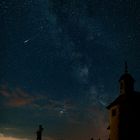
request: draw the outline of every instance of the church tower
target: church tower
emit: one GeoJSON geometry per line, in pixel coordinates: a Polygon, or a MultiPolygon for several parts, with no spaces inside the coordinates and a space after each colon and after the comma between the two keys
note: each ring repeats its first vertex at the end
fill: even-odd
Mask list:
{"type": "Polygon", "coordinates": [[[134,80],[132,76],[128,73],[127,63],[125,61],[125,73],[121,76],[119,81],[120,85],[120,94],[126,94],[133,93],[134,89],[134,80]]]}
{"type": "Polygon", "coordinates": [[[134,139],[138,137],[139,135],[139,133],[137,129],[135,129],[136,125],[135,127],[136,123],[139,127],[140,123],[140,107],[139,109],[140,103],[140,93],[134,91],[134,80],[132,76],[128,73],[127,63],[125,63],[125,70],[124,74],[120,77],[119,81],[120,87],[119,95],[112,103],[107,106],[107,108],[109,111],[109,128],[108,126],[109,134],[109,140],[123,140],[134,139]]]}

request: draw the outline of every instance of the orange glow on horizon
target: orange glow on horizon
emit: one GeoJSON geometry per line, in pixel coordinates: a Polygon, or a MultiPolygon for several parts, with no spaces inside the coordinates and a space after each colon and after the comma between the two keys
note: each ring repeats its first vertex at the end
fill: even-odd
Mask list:
{"type": "Polygon", "coordinates": [[[26,138],[18,138],[10,136],[6,136],[0,133],[0,140],[30,140],[26,138]]]}

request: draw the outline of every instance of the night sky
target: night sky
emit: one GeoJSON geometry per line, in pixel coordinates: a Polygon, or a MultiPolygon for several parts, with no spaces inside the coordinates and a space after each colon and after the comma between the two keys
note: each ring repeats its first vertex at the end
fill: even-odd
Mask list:
{"type": "Polygon", "coordinates": [[[0,140],[35,140],[36,136],[36,131],[40,123],[44,126],[43,136],[43,140],[90,140],[92,136],[96,139],[107,140],[108,136],[108,132],[106,128],[108,127],[108,113],[106,106],[119,95],[119,78],[124,72],[124,62],[128,61],[128,70],[135,79],[135,89],[140,91],[140,39],[140,5],[139,0],[0,0],[0,115],[0,140]]]}

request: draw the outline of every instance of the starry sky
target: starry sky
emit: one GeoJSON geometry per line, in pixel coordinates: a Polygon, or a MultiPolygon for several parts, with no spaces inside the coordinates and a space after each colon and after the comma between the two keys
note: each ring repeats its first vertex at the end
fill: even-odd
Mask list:
{"type": "Polygon", "coordinates": [[[132,75],[136,81],[135,85],[135,89],[139,91],[140,79],[140,43],[139,39],[140,35],[140,5],[139,0],[0,0],[0,113],[0,140],[34,140],[36,137],[36,131],[40,123],[44,126],[43,136],[43,140],[90,140],[91,136],[98,140],[99,136],[103,140],[107,140],[108,136],[108,132],[106,129],[108,125],[108,113],[106,106],[119,95],[119,85],[118,81],[120,76],[124,73],[124,62],[128,61],[128,70],[132,75]]]}

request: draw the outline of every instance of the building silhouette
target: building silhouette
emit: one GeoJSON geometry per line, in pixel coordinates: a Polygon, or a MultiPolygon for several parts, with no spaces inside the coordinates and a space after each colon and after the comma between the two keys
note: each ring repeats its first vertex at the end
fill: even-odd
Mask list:
{"type": "Polygon", "coordinates": [[[109,111],[109,125],[107,129],[109,130],[109,140],[129,140],[140,139],[140,128],[139,130],[140,124],[140,92],[136,92],[134,89],[134,81],[133,77],[129,74],[127,68],[127,64],[125,64],[125,73],[121,76],[119,80],[120,88],[120,92],[118,97],[111,103],[107,106],[107,108],[109,111]]]}

